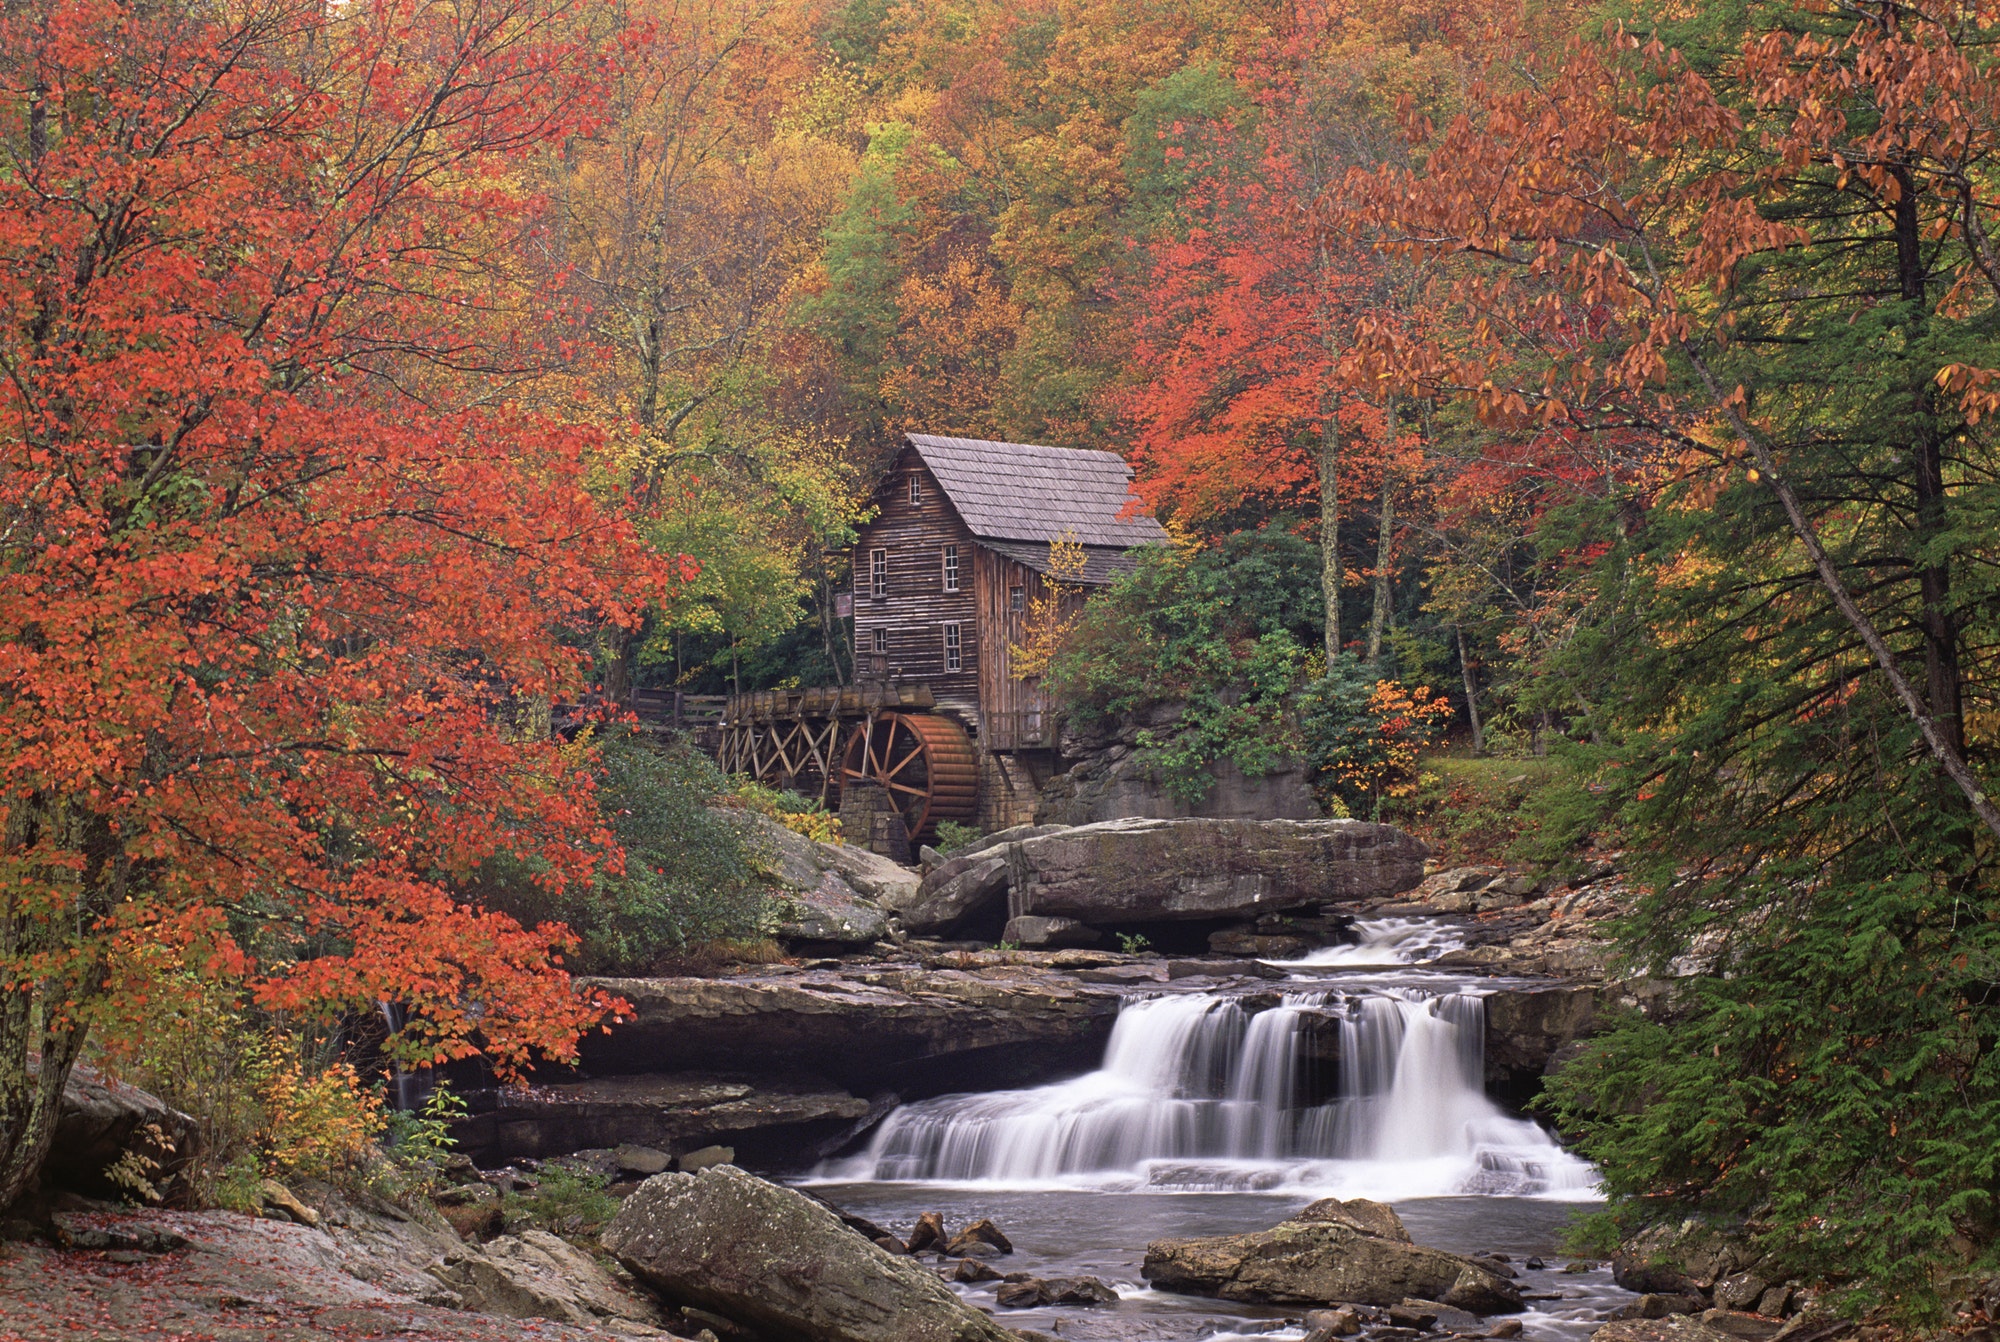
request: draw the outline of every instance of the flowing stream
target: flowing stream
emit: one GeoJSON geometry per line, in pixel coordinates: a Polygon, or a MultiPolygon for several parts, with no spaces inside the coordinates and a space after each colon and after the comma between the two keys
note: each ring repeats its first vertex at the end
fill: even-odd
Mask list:
{"type": "MultiPolygon", "coordinates": [[[[1506,1114],[1483,1093],[1484,1005],[1475,988],[1448,978],[1405,972],[1353,984],[1293,983],[1282,993],[1169,992],[1127,1001],[1115,1024],[1099,1071],[1035,1089],[951,1095],[901,1107],[880,1126],[865,1153],[822,1171],[829,1178],[1121,1191],[1291,1191],[1385,1200],[1470,1194],[1590,1199],[1596,1183],[1588,1165],[1565,1152],[1537,1123],[1506,1114]],[[1310,1066],[1330,1053],[1338,1063],[1310,1066]]],[[[1449,948],[1434,928],[1413,929],[1411,919],[1362,924],[1363,942],[1290,965],[1295,977],[1345,963],[1379,966],[1449,948]]]]}
{"type": "Polygon", "coordinates": [[[1459,943],[1446,926],[1427,920],[1386,919],[1356,924],[1357,941],[1284,963],[1286,981],[1231,991],[1171,990],[1129,998],[1118,1017],[1098,1071],[1038,1088],[944,1096],[897,1108],[858,1155],[824,1165],[812,1181],[837,1202],[902,1229],[922,1210],[945,1210],[948,1221],[988,1215],[1029,1246],[1009,1270],[1102,1275],[1126,1298],[1117,1308],[1009,1315],[1008,1323],[1080,1338],[1223,1338],[1246,1332],[1296,1337],[1280,1312],[1154,1293],[1137,1278],[1147,1239],[1265,1229],[1313,1197],[1368,1197],[1396,1204],[1420,1242],[1465,1252],[1495,1248],[1548,1257],[1547,1280],[1521,1283],[1547,1300],[1524,1318],[1530,1339],[1580,1339],[1617,1292],[1602,1269],[1561,1275],[1554,1245],[1574,1203],[1596,1199],[1595,1173],[1531,1120],[1510,1115],[1484,1095],[1484,982],[1421,967],[1459,943]]]}

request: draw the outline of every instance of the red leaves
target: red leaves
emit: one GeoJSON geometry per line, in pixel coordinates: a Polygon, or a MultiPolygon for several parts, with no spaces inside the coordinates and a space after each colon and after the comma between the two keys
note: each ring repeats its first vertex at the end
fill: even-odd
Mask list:
{"type": "MultiPolygon", "coordinates": [[[[1132,426],[1141,494],[1155,507],[1170,501],[1176,516],[1196,523],[1228,514],[1250,501],[1272,510],[1307,502],[1317,488],[1319,435],[1329,416],[1342,416],[1345,433],[1370,433],[1380,420],[1360,403],[1340,412],[1345,351],[1378,274],[1376,259],[1343,238],[1324,236],[1306,207],[1317,190],[1285,146],[1260,139],[1255,132],[1216,124],[1195,140],[1201,154],[1184,208],[1185,231],[1154,242],[1134,356],[1143,380],[1118,395],[1116,404],[1132,426]]],[[[1274,117],[1267,135],[1281,134],[1281,122],[1274,117]]]]}
{"type": "MultiPolygon", "coordinates": [[[[266,1004],[305,1012],[394,997],[415,1007],[420,1052],[449,1057],[481,1044],[504,1066],[566,1052],[612,1003],[576,997],[549,960],[564,936],[455,904],[443,882],[501,850],[543,867],[551,881],[585,878],[602,844],[583,758],[510,728],[519,709],[573,689],[585,665],[572,631],[599,617],[624,620],[674,579],[587,486],[588,433],[491,400],[491,373],[515,362],[514,336],[480,317],[502,254],[485,221],[534,211],[513,186],[519,156],[590,125],[601,62],[562,2],[511,0],[445,9],[404,0],[338,6],[282,2],[218,12],[77,1],[0,19],[11,163],[0,180],[0,532],[0,806],[41,844],[10,853],[0,897],[78,953],[111,935],[198,944],[215,972],[250,975],[266,1004]]],[[[41,971],[26,961],[0,965],[9,978],[41,971]]]]}

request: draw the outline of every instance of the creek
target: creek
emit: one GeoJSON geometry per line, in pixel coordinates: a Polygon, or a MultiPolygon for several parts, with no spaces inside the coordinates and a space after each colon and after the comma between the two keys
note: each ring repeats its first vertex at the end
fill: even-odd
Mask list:
{"type": "MultiPolygon", "coordinates": [[[[1224,1339],[1258,1333],[1280,1342],[1303,1335],[1297,1313],[1150,1291],[1137,1273],[1149,1239],[1263,1230],[1317,1197],[1365,1197],[1393,1204],[1418,1242],[1457,1252],[1502,1252],[1514,1258],[1531,1305],[1523,1335],[1538,1342],[1579,1342],[1613,1304],[1627,1298],[1602,1267],[1567,1273],[1556,1242],[1579,1206],[1596,1200],[1595,1174],[1531,1119],[1509,1114],[1484,1094],[1484,994],[1498,982],[1423,967],[1460,943],[1447,926],[1429,919],[1384,919],[1355,924],[1354,941],[1278,965],[1288,976],[1280,982],[1159,990],[1124,1002],[1098,1071],[1038,1088],[949,1095],[900,1107],[883,1121],[862,1153],[823,1165],[810,1182],[824,1197],[902,1232],[924,1211],[942,1211],[951,1225],[990,1216],[1013,1238],[1017,1251],[1001,1270],[1101,1277],[1121,1293],[1118,1306],[1005,1311],[1008,1324],[1080,1339],[1224,1339]],[[1519,1268],[1529,1256],[1547,1261],[1543,1269],[1519,1268]]],[[[991,1307],[991,1285],[962,1288],[973,1302],[991,1307]]]]}

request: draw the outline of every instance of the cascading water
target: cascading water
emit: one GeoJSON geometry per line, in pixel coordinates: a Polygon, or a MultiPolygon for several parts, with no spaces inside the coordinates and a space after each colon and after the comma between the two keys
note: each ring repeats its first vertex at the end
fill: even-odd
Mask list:
{"type": "Polygon", "coordinates": [[[1463,945],[1462,939],[1451,926],[1431,919],[1387,918],[1357,921],[1353,926],[1356,941],[1316,950],[1297,960],[1277,962],[1296,968],[1337,968],[1419,964],[1463,945]]]}
{"type": "MultiPolygon", "coordinates": [[[[902,1107],[885,1120],[865,1154],[823,1169],[823,1178],[1112,1189],[1302,1190],[1391,1199],[1478,1193],[1580,1198],[1594,1195],[1590,1166],[1563,1151],[1536,1123],[1507,1115],[1483,1093],[1484,1006],[1478,995],[1400,981],[1366,988],[1324,987],[1285,994],[1277,1001],[1188,991],[1135,999],[1123,1006],[1099,1070],[1073,1080],[1029,1090],[948,1096],[902,1107]],[[1338,1086],[1332,1095],[1302,1093],[1303,1051],[1330,1034],[1339,1039],[1338,1086]]],[[[1439,953],[1439,942],[1399,919],[1358,928],[1366,939],[1348,964],[1383,965],[1439,953]]]]}

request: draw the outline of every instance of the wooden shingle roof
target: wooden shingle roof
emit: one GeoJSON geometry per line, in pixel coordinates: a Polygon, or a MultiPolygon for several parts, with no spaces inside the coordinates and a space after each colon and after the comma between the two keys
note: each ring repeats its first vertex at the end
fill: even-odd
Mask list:
{"type": "Polygon", "coordinates": [[[1046,542],[1069,538],[1085,546],[1123,549],[1167,542],[1166,532],[1152,516],[1138,511],[1123,516],[1134,500],[1129,487],[1133,471],[1117,453],[910,433],[907,437],[971,532],[982,540],[1046,542]]]}
{"type": "MultiPolygon", "coordinates": [[[[1062,575],[1067,579],[1088,586],[1100,586],[1110,583],[1116,576],[1136,570],[1138,563],[1138,550],[1087,545],[1084,549],[1085,563],[1082,572],[1062,575]]],[[[1050,544],[1035,542],[985,541],[990,549],[1046,575],[1053,572],[1050,544]]]]}

